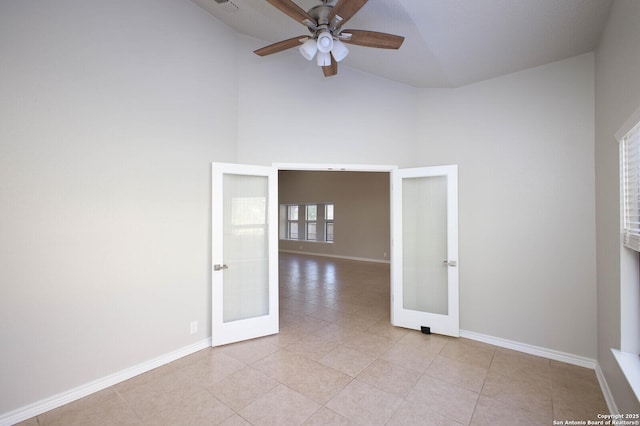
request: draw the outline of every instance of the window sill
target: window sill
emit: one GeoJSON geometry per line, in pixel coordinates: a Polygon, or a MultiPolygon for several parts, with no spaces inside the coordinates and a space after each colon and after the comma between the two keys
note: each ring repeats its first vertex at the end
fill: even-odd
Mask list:
{"type": "Polygon", "coordinates": [[[640,399],[640,355],[620,351],[615,349],[611,349],[622,371],[635,394],[636,398],[640,399]]]}

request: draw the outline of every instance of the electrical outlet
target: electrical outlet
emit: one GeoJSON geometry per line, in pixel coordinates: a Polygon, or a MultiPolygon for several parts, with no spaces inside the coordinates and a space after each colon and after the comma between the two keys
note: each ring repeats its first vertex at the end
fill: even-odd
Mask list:
{"type": "Polygon", "coordinates": [[[192,321],[190,324],[190,334],[194,334],[197,333],[198,329],[198,322],[196,321],[192,321]]]}

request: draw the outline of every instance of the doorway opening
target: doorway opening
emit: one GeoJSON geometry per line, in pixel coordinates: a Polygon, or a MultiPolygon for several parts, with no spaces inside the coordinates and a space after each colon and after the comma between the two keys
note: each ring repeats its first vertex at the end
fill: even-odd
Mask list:
{"type": "Polygon", "coordinates": [[[291,320],[301,324],[301,318],[294,313],[305,311],[320,320],[316,325],[338,322],[343,326],[354,325],[363,330],[382,319],[390,324],[390,234],[391,230],[390,187],[390,173],[394,166],[325,166],[297,165],[274,165],[278,170],[278,202],[280,206],[280,230],[279,241],[280,263],[280,293],[281,321],[284,326],[291,320]],[[332,205],[331,242],[323,235],[324,213],[320,208],[326,205],[332,205]],[[310,206],[319,212],[308,223],[305,210],[310,206]],[[291,220],[291,207],[295,208],[296,216],[291,220]],[[294,239],[289,234],[290,227],[295,230],[294,239]]]}

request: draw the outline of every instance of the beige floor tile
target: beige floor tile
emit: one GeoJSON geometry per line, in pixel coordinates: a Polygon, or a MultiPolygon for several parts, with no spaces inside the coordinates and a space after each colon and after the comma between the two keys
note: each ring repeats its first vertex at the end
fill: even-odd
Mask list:
{"type": "Polygon", "coordinates": [[[373,386],[355,379],[350,383],[334,398],[329,402],[326,406],[357,424],[368,425],[384,425],[392,416],[402,403],[402,399],[396,395],[381,390],[373,386]]]}
{"type": "Polygon", "coordinates": [[[444,347],[452,338],[433,334],[427,335],[415,330],[409,330],[407,334],[400,339],[397,343],[398,344],[408,348],[417,349],[426,353],[433,354],[439,354],[444,347]]]}
{"type": "Polygon", "coordinates": [[[603,397],[596,400],[589,398],[581,399],[579,395],[554,395],[553,402],[553,418],[556,420],[570,420],[572,419],[585,421],[590,420],[594,421],[603,420],[597,417],[600,414],[609,414],[610,412],[603,397]]]}
{"type": "Polygon", "coordinates": [[[440,352],[439,354],[448,358],[469,364],[473,366],[488,369],[491,363],[495,350],[486,348],[486,347],[469,344],[467,340],[459,339],[449,340],[440,352]]]}
{"type": "Polygon", "coordinates": [[[114,386],[114,389],[121,393],[128,391],[142,385],[148,385],[167,390],[172,389],[176,382],[181,380],[181,374],[171,365],[165,365],[134,377],[126,381],[119,383],[114,386]]]}
{"type": "Polygon", "coordinates": [[[343,345],[351,349],[378,357],[388,350],[395,342],[390,339],[363,332],[359,332],[351,339],[343,343],[343,345]]]}
{"type": "Polygon", "coordinates": [[[406,335],[410,331],[403,328],[393,326],[388,319],[384,319],[376,322],[371,325],[367,330],[367,332],[377,336],[386,338],[396,342],[406,335]]]}
{"type": "Polygon", "coordinates": [[[273,390],[269,392],[239,412],[239,414],[253,425],[257,426],[268,425],[280,426],[295,425],[300,425],[312,416],[321,406],[309,398],[283,385],[280,385],[273,390]]]}
{"type": "Polygon", "coordinates": [[[466,362],[455,360],[440,354],[434,360],[426,371],[425,374],[479,393],[482,389],[488,369],[475,366],[466,362]]]}
{"type": "Polygon", "coordinates": [[[202,387],[207,387],[218,382],[223,380],[228,376],[241,369],[245,368],[246,365],[240,361],[220,351],[214,351],[211,355],[195,363],[190,364],[179,370],[186,376],[191,383],[196,384],[202,387]]]}
{"type": "Polygon", "coordinates": [[[340,345],[319,360],[322,364],[346,374],[352,377],[356,377],[359,374],[377,358],[375,357],[340,345]]]}
{"type": "Polygon", "coordinates": [[[15,424],[14,426],[37,426],[39,425],[37,417],[32,417],[32,418],[25,420],[15,424]]]}
{"type": "Polygon", "coordinates": [[[463,388],[426,375],[423,375],[406,399],[411,403],[424,406],[429,411],[438,413],[464,424],[469,424],[479,396],[478,393],[463,388]]]}
{"type": "Polygon", "coordinates": [[[324,404],[340,391],[352,379],[347,375],[312,360],[285,350],[282,350],[254,364],[254,368],[286,385],[292,389],[320,403],[324,404]]]}
{"type": "Polygon", "coordinates": [[[403,344],[399,341],[379,357],[379,358],[402,365],[407,368],[411,369],[421,374],[425,372],[437,355],[437,352],[428,352],[420,348],[413,344],[403,344]]]}
{"type": "Polygon", "coordinates": [[[206,391],[202,389],[194,389],[188,392],[182,391],[177,391],[169,392],[160,396],[156,401],[157,409],[146,412],[141,416],[145,424],[154,425],[171,426],[179,424],[198,425],[217,425],[222,423],[233,415],[234,411],[225,405],[206,391]]]}
{"type": "Polygon", "coordinates": [[[325,407],[322,407],[311,416],[304,424],[304,426],[320,426],[324,425],[329,426],[346,426],[353,425],[354,423],[337,413],[325,407]]]}
{"type": "Polygon", "coordinates": [[[335,349],[338,345],[337,343],[326,340],[316,335],[309,335],[297,341],[286,347],[288,351],[292,352],[316,361],[320,359],[335,349]]]}
{"type": "Polygon", "coordinates": [[[551,387],[551,378],[550,363],[548,359],[528,354],[500,348],[495,351],[489,371],[490,375],[496,374],[512,378],[521,381],[529,382],[544,387],[551,387]]]}
{"type": "Polygon", "coordinates": [[[222,402],[234,410],[239,411],[279,385],[275,379],[270,378],[250,367],[247,367],[232,374],[223,380],[207,388],[210,393],[222,402]]]}
{"type": "Polygon", "coordinates": [[[520,426],[543,425],[552,424],[552,419],[547,415],[510,406],[510,405],[501,401],[481,395],[472,418],[471,426],[520,426]]]}
{"type": "Polygon", "coordinates": [[[420,377],[415,371],[405,368],[400,365],[385,360],[377,359],[357,376],[358,380],[367,383],[385,391],[399,396],[404,398],[408,395],[415,385],[420,377]]]}
{"type": "Polygon", "coordinates": [[[417,425],[440,426],[462,426],[463,424],[440,414],[435,411],[431,411],[428,407],[411,403],[404,401],[401,406],[394,414],[390,421],[387,424],[387,426],[402,426],[417,425]]]}
{"type": "Polygon", "coordinates": [[[542,414],[548,417],[552,415],[551,389],[530,382],[520,381],[514,378],[510,377],[493,374],[488,374],[482,390],[482,394],[497,399],[514,407],[532,411],[542,414]]]}
{"type": "Polygon", "coordinates": [[[262,339],[268,342],[281,348],[285,347],[301,339],[307,335],[307,334],[299,330],[292,327],[285,326],[281,326],[279,333],[269,336],[263,337],[262,339]]]}
{"type": "Polygon", "coordinates": [[[251,423],[250,423],[239,415],[235,414],[229,418],[222,423],[221,422],[221,426],[252,426],[251,423]]]}
{"type": "Polygon", "coordinates": [[[238,360],[247,365],[252,364],[261,359],[275,352],[279,349],[277,345],[275,345],[264,339],[254,339],[231,344],[220,347],[220,352],[230,356],[238,360]]]}
{"type": "Polygon", "coordinates": [[[351,340],[357,336],[360,332],[356,330],[344,327],[340,324],[332,324],[319,330],[314,333],[317,336],[329,341],[335,342],[341,344],[343,344],[351,340]]]}
{"type": "Polygon", "coordinates": [[[74,426],[97,425],[114,426],[121,425],[126,426],[143,424],[140,419],[128,405],[120,398],[109,398],[111,399],[96,401],[89,405],[78,405],[71,403],[72,407],[66,406],[61,407],[43,414],[37,417],[38,425],[49,426],[74,426]]]}

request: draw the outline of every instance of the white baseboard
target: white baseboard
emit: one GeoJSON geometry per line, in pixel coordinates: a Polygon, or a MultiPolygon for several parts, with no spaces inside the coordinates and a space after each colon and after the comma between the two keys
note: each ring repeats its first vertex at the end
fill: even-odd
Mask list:
{"type": "Polygon", "coordinates": [[[606,403],[609,410],[610,414],[620,414],[612,394],[599,363],[596,363],[596,367],[595,369],[596,375],[606,403]]]}
{"type": "Polygon", "coordinates": [[[69,403],[129,379],[138,375],[144,373],[211,346],[211,337],[201,341],[121,371],[61,393],[44,399],[20,408],[4,414],[0,414],[0,426],[9,426],[69,403]]]}
{"type": "Polygon", "coordinates": [[[279,252],[297,254],[310,256],[327,257],[348,260],[367,262],[377,263],[390,264],[390,260],[358,257],[337,255],[320,253],[299,251],[291,250],[279,250],[279,252]]]}
{"type": "Polygon", "coordinates": [[[577,355],[536,346],[522,343],[500,338],[463,330],[460,330],[460,336],[466,338],[513,350],[530,354],[583,367],[591,369],[595,369],[597,364],[595,359],[584,357],[577,355]]]}

